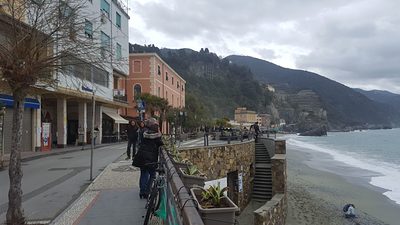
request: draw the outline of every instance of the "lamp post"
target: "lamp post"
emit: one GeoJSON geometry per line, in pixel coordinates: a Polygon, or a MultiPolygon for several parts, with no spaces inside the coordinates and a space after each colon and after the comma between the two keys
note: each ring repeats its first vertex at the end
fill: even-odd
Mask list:
{"type": "Polygon", "coordinates": [[[2,168],[4,163],[4,147],[5,149],[4,144],[4,124],[5,118],[4,120],[5,114],[5,107],[2,107],[0,112],[1,120],[0,122],[1,124],[0,128],[1,132],[1,153],[0,164],[0,168],[2,168]]]}

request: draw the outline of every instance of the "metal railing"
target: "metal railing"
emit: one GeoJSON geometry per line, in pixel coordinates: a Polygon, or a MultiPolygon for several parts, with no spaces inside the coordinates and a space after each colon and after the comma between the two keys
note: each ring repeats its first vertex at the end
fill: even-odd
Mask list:
{"type": "Polygon", "coordinates": [[[125,94],[124,96],[120,95],[114,95],[113,98],[114,101],[123,102],[123,103],[127,103],[128,99],[127,101],[127,97],[125,94]]]}
{"type": "Polygon", "coordinates": [[[203,221],[200,215],[197,210],[197,206],[193,197],[189,194],[187,189],[184,185],[178,173],[166,151],[163,148],[161,157],[165,162],[165,168],[167,180],[167,218],[166,225],[204,225],[203,221]]]}

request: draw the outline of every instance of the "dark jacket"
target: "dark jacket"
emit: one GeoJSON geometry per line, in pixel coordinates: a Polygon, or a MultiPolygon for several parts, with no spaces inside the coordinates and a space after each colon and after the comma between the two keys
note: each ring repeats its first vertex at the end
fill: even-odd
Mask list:
{"type": "Polygon", "coordinates": [[[129,124],[127,129],[127,133],[128,139],[132,141],[136,141],[138,137],[138,128],[137,126],[133,126],[130,124],[129,124]]]}
{"type": "Polygon", "coordinates": [[[142,168],[154,168],[158,166],[155,164],[150,165],[146,165],[146,164],[159,162],[158,161],[159,153],[159,147],[163,145],[163,143],[161,139],[161,135],[162,136],[160,132],[153,132],[149,130],[146,129],[143,134],[143,138],[140,142],[139,147],[139,149],[133,160],[132,165],[135,166],[142,168]]]}

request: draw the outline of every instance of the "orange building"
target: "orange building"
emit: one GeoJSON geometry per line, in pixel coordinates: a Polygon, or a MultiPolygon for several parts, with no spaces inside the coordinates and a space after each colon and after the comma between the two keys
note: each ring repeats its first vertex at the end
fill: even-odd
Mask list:
{"type": "Polygon", "coordinates": [[[138,117],[139,115],[137,109],[136,110],[135,96],[141,93],[147,93],[166,99],[171,106],[175,108],[185,108],[185,95],[186,81],[155,53],[130,53],[129,58],[129,76],[126,82],[126,94],[130,107],[122,112],[123,115],[131,117],[138,117]]]}

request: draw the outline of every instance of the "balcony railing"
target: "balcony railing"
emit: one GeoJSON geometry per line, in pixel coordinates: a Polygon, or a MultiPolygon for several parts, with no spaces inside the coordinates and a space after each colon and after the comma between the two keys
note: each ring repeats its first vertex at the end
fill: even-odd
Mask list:
{"type": "Polygon", "coordinates": [[[113,97],[114,101],[123,102],[123,103],[127,103],[127,96],[125,94],[125,89],[114,89],[113,92],[113,97]]]}

